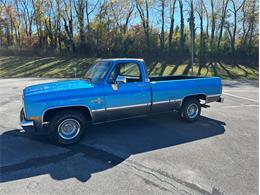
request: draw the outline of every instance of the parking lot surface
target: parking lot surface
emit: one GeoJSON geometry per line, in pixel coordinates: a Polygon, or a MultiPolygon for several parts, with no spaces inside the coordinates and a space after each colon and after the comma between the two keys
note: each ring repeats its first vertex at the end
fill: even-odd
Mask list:
{"type": "Polygon", "coordinates": [[[32,136],[22,131],[19,125],[19,112],[22,105],[21,97],[23,88],[28,85],[52,81],[55,79],[23,78],[25,79],[0,79],[0,125],[1,159],[0,194],[121,194],[232,194],[236,195],[253,194],[258,194],[258,138],[259,134],[258,129],[259,124],[258,117],[258,81],[224,81],[223,95],[226,99],[223,104],[213,103],[210,108],[204,109],[198,122],[190,124],[180,121],[175,113],[170,113],[142,118],[133,119],[89,127],[89,131],[80,143],[76,145],[63,147],[51,144],[46,136],[32,136]]]}

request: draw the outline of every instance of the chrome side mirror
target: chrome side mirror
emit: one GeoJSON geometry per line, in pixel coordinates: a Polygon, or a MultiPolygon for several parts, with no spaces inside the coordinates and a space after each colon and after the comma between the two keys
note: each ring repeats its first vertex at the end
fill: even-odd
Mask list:
{"type": "Polygon", "coordinates": [[[116,79],[116,83],[122,83],[126,84],[127,82],[127,80],[125,76],[118,75],[118,77],[116,79]]]}

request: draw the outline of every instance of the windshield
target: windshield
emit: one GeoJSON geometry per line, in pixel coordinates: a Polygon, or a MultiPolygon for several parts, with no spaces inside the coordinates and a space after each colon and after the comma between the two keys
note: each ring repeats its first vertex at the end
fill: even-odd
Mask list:
{"type": "Polygon", "coordinates": [[[89,81],[94,83],[98,83],[103,80],[103,79],[110,67],[110,62],[104,61],[100,61],[90,67],[88,71],[86,73],[84,77],[84,79],[88,80],[89,81]]]}

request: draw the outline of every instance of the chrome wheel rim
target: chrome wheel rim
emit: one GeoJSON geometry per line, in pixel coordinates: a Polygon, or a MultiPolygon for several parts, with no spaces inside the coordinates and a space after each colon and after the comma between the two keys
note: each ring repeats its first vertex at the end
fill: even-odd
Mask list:
{"type": "Polygon", "coordinates": [[[187,113],[188,117],[192,119],[196,117],[198,113],[199,110],[197,104],[193,103],[194,104],[190,104],[187,109],[187,113]]]}
{"type": "Polygon", "coordinates": [[[66,140],[70,140],[74,138],[79,134],[80,130],[80,124],[77,120],[73,119],[66,119],[60,123],[58,127],[58,133],[60,137],[66,140]]]}

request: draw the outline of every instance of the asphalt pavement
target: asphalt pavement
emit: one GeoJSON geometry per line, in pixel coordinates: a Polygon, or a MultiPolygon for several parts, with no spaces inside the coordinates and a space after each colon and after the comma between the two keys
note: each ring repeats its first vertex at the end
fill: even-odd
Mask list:
{"type": "Polygon", "coordinates": [[[19,125],[19,111],[22,106],[21,97],[23,88],[28,85],[52,81],[56,79],[28,78],[20,79],[0,79],[0,139],[1,143],[0,194],[6,195],[11,194],[132,194],[226,194],[242,195],[258,194],[258,158],[259,116],[258,81],[224,81],[223,95],[225,99],[224,103],[212,103],[210,108],[202,109],[202,115],[196,123],[188,124],[179,120],[175,113],[171,113],[98,125],[89,127],[89,131],[80,143],[76,145],[65,147],[57,146],[50,143],[47,136],[32,136],[22,131],[19,125]]]}

